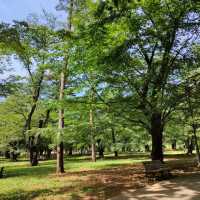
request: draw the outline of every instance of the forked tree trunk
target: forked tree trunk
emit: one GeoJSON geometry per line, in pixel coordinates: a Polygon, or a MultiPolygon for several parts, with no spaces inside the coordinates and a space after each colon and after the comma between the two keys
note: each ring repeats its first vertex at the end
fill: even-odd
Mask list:
{"type": "MultiPolygon", "coordinates": [[[[45,71],[43,70],[40,74],[39,78],[36,84],[33,89],[33,97],[32,95],[33,105],[32,103],[31,109],[25,122],[25,123],[23,130],[23,134],[25,138],[26,131],[31,129],[31,127],[32,117],[36,109],[38,100],[40,95],[41,87],[44,77],[44,75],[45,71]]],[[[29,137],[29,144],[27,145],[28,147],[29,152],[30,164],[32,166],[36,166],[38,163],[37,157],[38,157],[37,153],[34,146],[34,136],[30,136],[32,137],[29,137]]]]}
{"type": "Polygon", "coordinates": [[[150,133],[152,137],[152,149],[151,156],[152,160],[161,160],[159,161],[163,162],[163,149],[162,145],[163,133],[163,127],[162,123],[161,114],[159,113],[154,113],[152,114],[151,123],[151,128],[150,133]]]}

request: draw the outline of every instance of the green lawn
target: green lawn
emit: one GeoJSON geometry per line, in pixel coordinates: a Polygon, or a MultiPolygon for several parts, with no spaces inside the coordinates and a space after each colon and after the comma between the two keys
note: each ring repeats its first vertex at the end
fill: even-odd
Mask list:
{"type": "Polygon", "coordinates": [[[105,157],[103,160],[99,160],[95,163],[91,162],[88,157],[71,157],[65,159],[65,169],[66,173],[62,176],[56,176],[54,173],[56,164],[55,160],[45,161],[40,161],[39,166],[35,167],[30,167],[28,161],[21,160],[17,162],[10,162],[3,159],[0,160],[0,166],[4,166],[6,171],[6,177],[0,180],[0,200],[26,200],[57,199],[79,199],[78,197],[84,196],[85,191],[83,187],[82,183],[86,181],[87,177],[82,175],[73,175],[73,173],[81,172],[89,170],[98,170],[115,167],[117,166],[131,164],[141,162],[149,159],[149,156],[144,154],[137,154],[135,155],[121,155],[117,160],[109,156],[105,157]]]}

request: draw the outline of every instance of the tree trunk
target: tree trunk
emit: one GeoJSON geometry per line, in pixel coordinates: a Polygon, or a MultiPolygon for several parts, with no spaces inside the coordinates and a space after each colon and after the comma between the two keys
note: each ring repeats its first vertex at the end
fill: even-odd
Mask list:
{"type": "Polygon", "coordinates": [[[26,120],[25,123],[23,131],[24,134],[26,131],[31,129],[31,125],[32,117],[36,109],[38,100],[40,95],[40,93],[42,82],[44,78],[44,75],[45,71],[42,71],[40,74],[39,78],[37,82],[34,86],[33,91],[33,97],[32,95],[33,104],[26,120]]]}
{"type": "Polygon", "coordinates": [[[48,125],[49,120],[50,116],[50,114],[51,110],[49,109],[47,109],[46,114],[43,125],[43,127],[47,127],[48,125]]]}
{"type": "Polygon", "coordinates": [[[99,158],[104,158],[104,147],[102,143],[101,139],[99,139],[97,140],[98,146],[99,158]]]}
{"type": "Polygon", "coordinates": [[[73,148],[74,147],[70,146],[68,151],[68,155],[71,156],[72,156],[73,152],[73,148]]]}
{"type": "Polygon", "coordinates": [[[112,126],[111,130],[112,128],[112,140],[114,147],[114,156],[117,157],[118,157],[118,151],[116,149],[116,145],[115,132],[114,128],[112,126]]]}
{"type": "Polygon", "coordinates": [[[38,164],[38,153],[37,148],[35,143],[34,145],[35,141],[35,137],[34,136],[30,136],[29,139],[29,151],[30,165],[33,166],[37,166],[38,164]]]}
{"type": "Polygon", "coordinates": [[[95,139],[94,131],[93,116],[93,111],[94,110],[90,109],[89,118],[90,129],[91,137],[91,145],[92,159],[93,162],[96,162],[96,146],[95,142],[96,144],[95,139]]]}
{"type": "MultiPolygon", "coordinates": [[[[38,100],[39,99],[41,87],[44,76],[44,69],[40,74],[39,78],[37,82],[34,86],[33,91],[33,95],[32,97],[33,103],[31,107],[31,109],[25,122],[25,123],[23,130],[23,134],[25,138],[25,135],[26,131],[31,129],[31,125],[32,117],[36,109],[38,100]]],[[[38,157],[37,152],[33,152],[35,151],[34,142],[34,136],[32,137],[33,136],[29,137],[29,144],[26,146],[28,146],[30,162],[31,166],[35,166],[38,164],[37,155],[38,157]]]]}
{"type": "Polygon", "coordinates": [[[6,159],[10,159],[10,151],[5,151],[5,157],[6,159]]]}
{"type": "Polygon", "coordinates": [[[18,156],[16,152],[14,151],[13,150],[10,154],[10,157],[11,161],[15,161],[16,163],[17,159],[17,155],[18,156]]]}
{"type": "MultiPolygon", "coordinates": [[[[31,166],[37,166],[38,164],[38,159],[39,151],[38,147],[40,138],[40,135],[37,135],[37,137],[34,136],[30,136],[29,139],[29,144],[30,158],[30,162],[31,166]]],[[[37,128],[42,128],[43,126],[43,120],[39,120],[39,127],[37,128]]]]}
{"type": "Polygon", "coordinates": [[[198,165],[199,167],[200,165],[200,152],[198,143],[198,139],[196,133],[197,128],[196,127],[194,123],[192,127],[193,127],[193,133],[196,150],[197,159],[198,165]]]}
{"type": "Polygon", "coordinates": [[[57,147],[57,173],[64,173],[64,148],[62,140],[57,147]]]}
{"type": "Polygon", "coordinates": [[[30,151],[30,162],[31,166],[37,166],[38,164],[38,152],[35,148],[31,148],[30,151]]]}
{"type": "MultiPolygon", "coordinates": [[[[64,173],[64,150],[62,138],[62,129],[64,129],[64,109],[62,108],[60,108],[59,113],[59,119],[58,130],[59,128],[58,136],[57,153],[57,167],[56,172],[59,173],[64,173]]],[[[66,76],[65,72],[61,72],[60,81],[60,93],[59,100],[62,101],[64,97],[65,82],[66,76]]]]}
{"type": "Polygon", "coordinates": [[[193,148],[194,150],[193,146],[193,142],[192,138],[188,137],[186,141],[185,140],[185,145],[187,149],[187,155],[192,155],[193,153],[193,148]]]}
{"type": "Polygon", "coordinates": [[[51,159],[51,149],[47,149],[46,152],[46,158],[47,160],[51,159]]]}
{"type": "Polygon", "coordinates": [[[145,147],[145,152],[150,152],[150,148],[148,144],[146,144],[145,147]]]}
{"type": "Polygon", "coordinates": [[[104,150],[101,146],[99,149],[99,158],[104,158],[104,150]]]}
{"type": "MultiPolygon", "coordinates": [[[[58,136],[57,153],[57,170],[56,168],[57,173],[64,173],[64,146],[61,135],[61,131],[64,127],[64,109],[62,108],[60,108],[59,113],[59,122],[58,127],[59,131],[58,136]]],[[[64,98],[64,91],[66,82],[67,70],[68,62],[68,58],[66,55],[64,59],[66,63],[65,64],[60,75],[60,92],[59,99],[61,102],[64,98]]],[[[68,13],[67,27],[68,31],[72,31],[72,16],[74,0],[70,0],[69,2],[68,0],[69,15],[68,13]]]]}
{"type": "Polygon", "coordinates": [[[96,162],[96,146],[93,142],[91,146],[92,156],[92,161],[95,162],[96,162]]]}
{"type": "Polygon", "coordinates": [[[175,138],[172,142],[172,150],[176,150],[176,141],[175,138]]]}
{"type": "Polygon", "coordinates": [[[163,127],[161,118],[161,114],[159,113],[154,113],[152,114],[151,123],[151,128],[150,133],[152,137],[152,150],[151,154],[152,160],[161,160],[159,161],[163,162],[163,149],[162,145],[163,133],[163,127]]]}

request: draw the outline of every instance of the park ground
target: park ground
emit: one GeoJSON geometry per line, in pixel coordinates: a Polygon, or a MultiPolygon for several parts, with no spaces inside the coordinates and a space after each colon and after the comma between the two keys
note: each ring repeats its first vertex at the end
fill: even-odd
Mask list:
{"type": "MultiPolygon", "coordinates": [[[[171,196],[173,190],[169,187],[176,187],[176,180],[181,181],[183,179],[190,185],[197,185],[197,181],[200,180],[200,176],[197,168],[194,167],[194,157],[184,155],[182,154],[172,153],[166,155],[166,162],[172,169],[175,178],[171,180],[172,185],[165,181],[161,183],[150,182],[145,178],[144,169],[142,162],[150,159],[148,154],[138,154],[120,155],[117,159],[108,155],[103,159],[97,160],[96,163],[91,162],[89,157],[85,156],[84,157],[74,156],[65,158],[65,173],[59,176],[55,174],[56,160],[40,161],[39,166],[34,167],[30,167],[28,161],[22,159],[17,162],[11,162],[1,158],[0,162],[0,166],[4,166],[6,171],[6,177],[0,180],[0,200],[74,200],[83,199],[87,200],[106,199],[129,199],[129,197],[138,195],[138,199],[149,199],[147,195],[153,195],[155,200],[162,197],[162,192],[165,191],[164,195],[167,197],[167,189],[171,196]],[[151,191],[148,187],[152,188],[157,187],[161,189],[156,191],[151,191]],[[139,195],[144,193],[144,191],[150,191],[150,193],[146,192],[147,197],[139,195]],[[160,183],[159,187],[155,185],[160,183]]],[[[200,200],[200,195],[198,192],[198,197],[200,200]]],[[[185,190],[183,185],[183,190],[185,190]]]]}

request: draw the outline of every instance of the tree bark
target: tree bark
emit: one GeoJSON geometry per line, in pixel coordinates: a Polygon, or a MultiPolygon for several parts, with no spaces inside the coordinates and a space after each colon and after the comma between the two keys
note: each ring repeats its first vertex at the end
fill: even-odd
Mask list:
{"type": "Polygon", "coordinates": [[[10,151],[5,151],[5,157],[6,159],[10,159],[10,151]]]}
{"type": "Polygon", "coordinates": [[[73,152],[73,148],[74,147],[70,146],[68,151],[68,155],[71,156],[72,156],[73,152]]]}
{"type": "MultiPolygon", "coordinates": [[[[34,84],[32,100],[33,100],[33,105],[32,103],[31,109],[25,122],[25,123],[23,130],[23,134],[25,138],[25,135],[26,131],[31,129],[31,125],[32,117],[36,109],[38,100],[40,95],[41,86],[44,76],[44,69],[40,74],[39,78],[38,79],[37,83],[34,84]]],[[[34,136],[30,136],[32,137],[29,137],[29,142],[27,146],[28,146],[30,162],[31,166],[36,166],[38,164],[37,157],[37,152],[33,152],[35,151],[34,142],[34,136]]]]}
{"type": "Polygon", "coordinates": [[[176,141],[175,138],[172,142],[172,150],[176,150],[176,141]]]}
{"type": "Polygon", "coordinates": [[[38,164],[38,152],[35,146],[36,145],[32,145],[34,146],[29,149],[30,153],[30,165],[33,166],[37,166],[38,164]]]}
{"type": "Polygon", "coordinates": [[[93,111],[94,110],[90,109],[89,118],[90,129],[91,137],[91,145],[92,159],[93,162],[96,162],[96,145],[94,131],[93,116],[93,111]]]}
{"type": "Polygon", "coordinates": [[[112,141],[115,149],[114,150],[114,156],[117,157],[118,157],[118,151],[116,149],[116,144],[115,131],[113,127],[111,128],[112,130],[112,141]]]}
{"type": "MultiPolygon", "coordinates": [[[[63,128],[64,130],[64,109],[61,107],[59,111],[59,117],[58,130],[58,136],[57,153],[57,167],[56,172],[59,173],[64,173],[64,147],[62,139],[62,135],[61,134],[63,128]]],[[[62,101],[64,97],[64,92],[66,79],[66,75],[65,70],[61,72],[60,79],[60,93],[59,100],[62,101]]]]}
{"type": "MultiPolygon", "coordinates": [[[[40,135],[36,135],[38,136],[30,136],[29,139],[29,143],[30,159],[30,165],[33,166],[37,166],[38,164],[38,157],[39,153],[38,144],[39,146],[40,135]]],[[[43,126],[43,120],[39,120],[39,128],[42,128],[43,126]]]]}
{"type": "Polygon", "coordinates": [[[37,104],[38,99],[39,99],[40,94],[41,86],[44,76],[44,71],[42,71],[38,80],[36,84],[34,85],[36,85],[33,89],[33,97],[32,95],[33,104],[27,118],[24,126],[23,133],[27,132],[26,131],[31,129],[31,125],[32,117],[35,111],[37,104]]]}
{"type": "Polygon", "coordinates": [[[145,147],[145,152],[150,152],[150,148],[148,144],[146,144],[145,147]]]}
{"type": "Polygon", "coordinates": [[[48,148],[47,148],[45,153],[45,157],[47,160],[51,159],[51,152],[52,150],[48,148]]]}
{"type": "Polygon", "coordinates": [[[97,140],[98,146],[99,158],[104,158],[104,145],[102,143],[101,139],[99,139],[97,140]]]}
{"type": "Polygon", "coordinates": [[[60,173],[64,173],[64,146],[62,140],[57,147],[57,173],[59,174],[60,173]]]}
{"type": "Polygon", "coordinates": [[[162,123],[161,114],[159,113],[153,113],[152,115],[151,122],[151,126],[150,133],[152,137],[152,150],[151,154],[152,160],[161,160],[159,161],[163,162],[163,149],[162,145],[163,133],[163,127],[162,123]]]}
{"type": "Polygon", "coordinates": [[[99,158],[104,158],[104,150],[101,146],[99,149],[99,158]]]}
{"type": "Polygon", "coordinates": [[[192,137],[191,139],[189,136],[185,142],[185,145],[187,149],[187,153],[185,154],[189,155],[192,155],[193,153],[194,148],[193,143],[192,137]]]}
{"type": "MultiPolygon", "coordinates": [[[[56,168],[57,173],[64,173],[64,146],[61,135],[61,131],[64,127],[64,109],[61,107],[59,111],[59,122],[58,127],[59,131],[58,136],[57,153],[57,170],[56,168]]],[[[67,70],[68,62],[68,58],[69,57],[65,56],[65,67],[64,65],[60,76],[60,92],[59,99],[61,102],[64,98],[64,91],[66,82],[67,70]]],[[[68,0],[68,6],[69,10],[68,14],[67,27],[68,31],[72,31],[72,18],[73,12],[74,0],[70,0],[69,2],[68,0]]]]}
{"type": "Polygon", "coordinates": [[[196,133],[197,127],[195,125],[194,123],[192,127],[193,129],[193,133],[196,150],[197,159],[198,165],[199,167],[200,165],[200,152],[198,143],[198,139],[196,133]]]}

